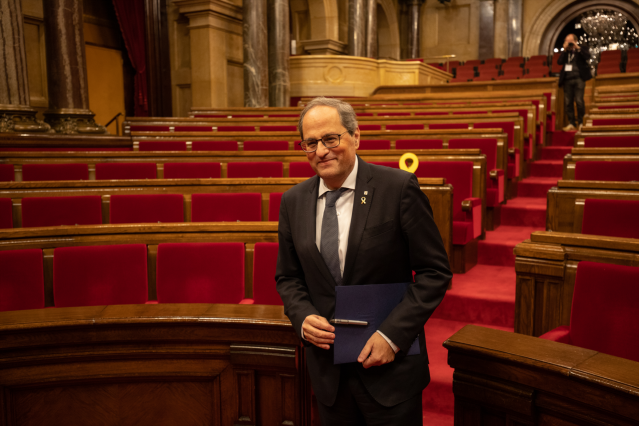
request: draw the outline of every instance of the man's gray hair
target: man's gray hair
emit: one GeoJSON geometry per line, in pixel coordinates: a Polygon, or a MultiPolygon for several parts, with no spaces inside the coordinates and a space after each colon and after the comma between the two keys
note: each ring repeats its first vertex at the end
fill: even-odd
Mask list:
{"type": "Polygon", "coordinates": [[[301,139],[304,140],[303,131],[303,121],[306,114],[311,109],[318,106],[327,106],[336,109],[339,115],[342,126],[346,129],[351,136],[353,136],[358,127],[358,124],[355,111],[349,103],[337,99],[322,97],[316,97],[308,103],[301,113],[298,125],[298,130],[301,136],[301,139]]]}

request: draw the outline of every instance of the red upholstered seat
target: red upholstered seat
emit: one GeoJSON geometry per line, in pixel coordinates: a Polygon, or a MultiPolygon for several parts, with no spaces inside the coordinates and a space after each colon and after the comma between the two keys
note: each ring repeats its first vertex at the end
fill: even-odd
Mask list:
{"type": "Polygon", "coordinates": [[[261,221],[261,193],[217,193],[215,194],[192,194],[192,222],[225,222],[248,221],[261,221]]]}
{"type": "Polygon", "coordinates": [[[381,130],[381,125],[373,124],[359,124],[359,127],[360,131],[372,131],[381,130]]]}
{"type": "Polygon", "coordinates": [[[486,205],[492,207],[496,206],[504,201],[505,182],[504,177],[504,171],[499,168],[497,164],[497,139],[491,138],[467,138],[463,139],[449,139],[449,149],[481,149],[481,152],[486,155],[486,167],[487,171],[486,182],[486,188],[487,194],[486,205]],[[497,176],[496,180],[490,177],[490,171],[496,170],[497,176]]]}
{"type": "Polygon", "coordinates": [[[244,255],[245,249],[243,243],[167,243],[158,245],[157,262],[157,297],[159,303],[238,303],[244,298],[244,255]]]}
{"type": "Polygon", "coordinates": [[[238,151],[238,145],[236,141],[192,141],[192,151],[238,151]]]}
{"type": "Polygon", "coordinates": [[[409,112],[385,112],[381,113],[378,113],[378,117],[382,117],[401,116],[409,116],[412,114],[409,112]]]}
{"type": "Polygon", "coordinates": [[[357,117],[370,117],[375,115],[372,113],[358,112],[356,113],[357,117]]]}
{"type": "Polygon", "coordinates": [[[391,149],[391,140],[366,140],[360,140],[359,150],[387,150],[391,149]]]}
{"type": "Polygon", "coordinates": [[[627,266],[582,261],[578,263],[571,310],[570,326],[563,326],[544,334],[541,338],[569,344],[632,360],[639,361],[639,307],[639,267],[627,266]]]}
{"type": "Polygon", "coordinates": [[[274,117],[291,118],[298,118],[299,116],[299,114],[269,114],[268,117],[274,117]]]}
{"type": "Polygon", "coordinates": [[[432,130],[437,130],[458,129],[468,129],[469,127],[468,123],[433,123],[435,124],[430,124],[429,123],[428,128],[432,130]]]}
{"type": "Polygon", "coordinates": [[[89,180],[88,164],[24,164],[22,167],[22,177],[23,181],[56,181],[79,180],[89,180]]]}
{"type": "MultiPolygon", "coordinates": [[[[501,128],[503,132],[507,134],[508,144],[508,148],[514,148],[515,140],[515,126],[514,122],[486,122],[482,123],[474,123],[473,127],[476,129],[491,128],[501,128]]],[[[517,148],[514,155],[509,155],[508,161],[508,165],[507,178],[512,179],[519,176],[520,161],[519,157],[520,153],[517,148]]]]}
{"type": "Polygon", "coordinates": [[[266,125],[264,126],[260,126],[260,131],[269,131],[286,132],[297,131],[297,126],[293,125],[266,125]]]}
{"type": "Polygon", "coordinates": [[[582,233],[587,234],[626,238],[632,238],[639,239],[639,200],[619,200],[597,199],[586,199],[585,201],[582,228],[582,233]]]}
{"type": "Polygon", "coordinates": [[[29,309],[39,309],[44,308],[45,301],[44,296],[43,255],[41,249],[29,249],[25,250],[10,250],[0,251],[0,311],[5,311],[29,309]]]}
{"type": "Polygon", "coordinates": [[[254,126],[218,126],[218,132],[255,132],[255,129],[256,130],[254,126]]]}
{"type": "Polygon", "coordinates": [[[575,163],[575,180],[582,180],[615,181],[639,181],[639,162],[625,161],[580,161],[575,163]]]}
{"type": "Polygon", "coordinates": [[[102,224],[102,203],[101,196],[74,196],[52,197],[35,197],[22,199],[22,227],[30,227],[89,225],[102,224]]]}
{"type": "Polygon", "coordinates": [[[219,178],[221,177],[221,163],[164,163],[164,179],[196,179],[219,178]]]}
{"type": "Polygon", "coordinates": [[[619,104],[615,105],[600,105],[596,107],[601,110],[610,109],[635,109],[639,108],[639,104],[619,104]]]}
{"type": "Polygon", "coordinates": [[[232,162],[227,164],[227,178],[256,178],[279,177],[283,177],[283,164],[280,162],[232,162]]]}
{"type": "Polygon", "coordinates": [[[15,180],[14,171],[14,166],[11,164],[0,164],[0,182],[10,182],[15,180]]]}
{"type": "Polygon", "coordinates": [[[148,125],[131,125],[130,130],[130,131],[135,132],[149,131],[156,132],[169,132],[170,130],[170,126],[148,125]]]}
{"type": "Polygon", "coordinates": [[[245,141],[243,145],[244,145],[244,151],[263,151],[284,150],[288,150],[288,141],[245,141]]]}
{"type": "Polygon", "coordinates": [[[96,165],[96,180],[134,179],[157,179],[157,168],[155,163],[100,163],[96,165]]]}
{"type": "Polygon", "coordinates": [[[425,125],[421,124],[389,124],[387,125],[386,126],[386,130],[423,130],[425,125]]]}
{"type": "Polygon", "coordinates": [[[110,202],[110,224],[138,223],[174,223],[184,222],[184,199],[182,194],[143,194],[141,195],[112,195],[110,202]]]}
{"type": "Polygon", "coordinates": [[[448,113],[446,112],[436,112],[432,111],[434,112],[417,112],[416,111],[415,116],[435,116],[444,115],[448,115],[448,113]]]}
{"type": "Polygon", "coordinates": [[[639,136],[593,136],[589,137],[584,137],[584,147],[591,148],[621,147],[639,147],[639,136]]]}
{"type": "Polygon", "coordinates": [[[284,305],[276,289],[276,284],[275,275],[279,244],[277,243],[266,243],[262,242],[255,244],[253,263],[253,299],[255,304],[274,305],[284,305]]]}
{"type": "Polygon", "coordinates": [[[147,264],[147,248],[145,244],[134,244],[132,245],[121,245],[66,247],[56,248],[54,252],[53,269],[53,286],[55,307],[131,304],[145,304],[148,297],[147,264]]]}
{"type": "Polygon", "coordinates": [[[187,146],[185,141],[139,141],[139,151],[187,151],[187,146]]]}
{"type": "Polygon", "coordinates": [[[289,163],[289,177],[294,178],[311,177],[316,175],[315,171],[312,168],[309,162],[305,161],[301,162],[293,162],[289,163]]]}
{"type": "Polygon", "coordinates": [[[13,228],[12,207],[12,200],[9,198],[0,198],[0,229],[8,229],[13,228]]]}
{"type": "Polygon", "coordinates": [[[283,193],[269,193],[269,206],[268,221],[279,221],[279,216],[280,206],[283,193]]]}
{"type": "Polygon", "coordinates": [[[485,111],[457,111],[452,113],[454,114],[452,115],[460,115],[477,114],[486,114],[489,112],[485,111]]]}
{"type": "Polygon", "coordinates": [[[605,126],[620,125],[635,125],[639,124],[639,118],[612,118],[608,119],[593,119],[593,126],[602,126],[607,125],[605,126]]]}
{"type": "Polygon", "coordinates": [[[174,131],[177,132],[213,132],[215,128],[212,126],[199,126],[190,125],[186,126],[175,126],[174,131]]]}
{"type": "Polygon", "coordinates": [[[404,140],[396,140],[396,149],[400,150],[407,149],[443,149],[443,140],[439,139],[406,139],[404,140]]]}

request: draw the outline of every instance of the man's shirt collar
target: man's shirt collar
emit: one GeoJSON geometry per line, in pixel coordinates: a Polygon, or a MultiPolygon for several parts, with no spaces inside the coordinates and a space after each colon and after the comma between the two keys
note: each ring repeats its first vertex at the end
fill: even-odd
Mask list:
{"type": "MultiPolygon", "coordinates": [[[[355,190],[358,168],[358,158],[356,157],[355,163],[353,169],[347,178],[342,185],[341,188],[345,188],[355,190]]],[[[330,191],[330,190],[326,185],[323,179],[320,178],[320,182],[318,194],[318,198],[322,197],[323,194],[330,191]]]]}

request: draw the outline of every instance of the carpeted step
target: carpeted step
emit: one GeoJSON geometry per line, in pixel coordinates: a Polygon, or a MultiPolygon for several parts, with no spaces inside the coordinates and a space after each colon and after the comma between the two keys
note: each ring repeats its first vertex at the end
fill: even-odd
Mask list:
{"type": "Polygon", "coordinates": [[[551,133],[551,137],[550,144],[552,146],[570,146],[570,147],[574,146],[574,138],[577,131],[568,132],[564,132],[560,130],[559,131],[555,131],[551,133]]]}
{"type": "Polygon", "coordinates": [[[541,149],[541,160],[562,160],[567,154],[571,153],[572,147],[568,146],[548,146],[541,149]]]}
{"type": "Polygon", "coordinates": [[[454,426],[454,414],[441,413],[423,409],[423,426],[454,426]]]}
{"type": "Polygon", "coordinates": [[[538,197],[545,198],[549,189],[556,185],[560,178],[554,177],[530,177],[518,182],[517,195],[519,197],[538,197]]]}
{"type": "Polygon", "coordinates": [[[501,215],[501,225],[514,226],[536,227],[545,228],[546,224],[546,198],[538,198],[518,197],[508,201],[507,204],[502,206],[501,215]]]}
{"type": "Polygon", "coordinates": [[[445,298],[434,313],[433,318],[459,321],[469,323],[479,323],[507,327],[512,327],[514,322],[515,284],[516,276],[514,268],[497,266],[477,265],[465,274],[455,274],[453,280],[453,288],[447,291],[445,298]]]}
{"type": "MultiPolygon", "coordinates": [[[[486,231],[486,239],[478,242],[478,264],[475,268],[480,265],[486,265],[505,266],[514,267],[515,263],[515,257],[513,251],[515,246],[525,240],[530,238],[530,234],[535,231],[542,231],[546,227],[534,227],[508,226],[502,225],[494,231],[486,231]]],[[[457,285],[457,277],[455,277],[453,287],[457,285]]]]}
{"type": "Polygon", "coordinates": [[[533,177],[554,177],[558,179],[561,178],[563,169],[563,160],[539,160],[529,164],[530,176],[533,177]]]}

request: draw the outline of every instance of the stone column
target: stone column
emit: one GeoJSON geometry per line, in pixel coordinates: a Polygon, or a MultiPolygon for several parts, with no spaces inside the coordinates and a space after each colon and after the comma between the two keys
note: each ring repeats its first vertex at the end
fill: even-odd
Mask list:
{"type": "Polygon", "coordinates": [[[43,2],[44,20],[46,41],[49,108],[44,114],[46,120],[56,132],[65,134],[88,133],[107,133],[106,127],[94,123],[94,114],[89,108],[88,85],[83,26],[83,0],[48,0],[43,2]]]}
{"type": "Polygon", "coordinates": [[[290,44],[289,5],[289,0],[268,0],[268,48],[269,92],[269,106],[276,107],[286,107],[290,106],[290,87],[289,70],[290,44]]]}
{"type": "Polygon", "coordinates": [[[508,57],[513,57],[522,56],[522,30],[523,0],[508,0],[508,57]]]}
{"type": "Polygon", "coordinates": [[[243,48],[244,60],[243,64],[244,74],[244,103],[245,107],[267,107],[269,102],[268,85],[268,48],[267,43],[268,39],[267,22],[267,8],[266,0],[243,0],[243,48]]]}
{"type": "Polygon", "coordinates": [[[348,55],[355,56],[366,57],[366,32],[367,10],[367,4],[369,0],[349,0],[349,7],[348,50],[348,55]]]}
{"type": "Polygon", "coordinates": [[[368,10],[366,26],[366,56],[369,58],[378,59],[378,43],[377,20],[377,0],[367,0],[367,10],[368,10]]]}
{"type": "Polygon", "coordinates": [[[409,24],[408,39],[408,59],[420,58],[420,10],[423,0],[410,0],[408,6],[408,20],[409,24]]]}
{"type": "Polygon", "coordinates": [[[494,0],[481,0],[479,4],[479,16],[480,20],[479,27],[479,46],[478,59],[482,60],[494,57],[494,23],[495,7],[494,0]]]}
{"type": "Polygon", "coordinates": [[[22,6],[21,0],[1,0],[0,5],[0,60],[0,132],[45,132],[50,130],[49,125],[36,120],[36,110],[30,107],[30,102],[23,23],[22,6]]]}

